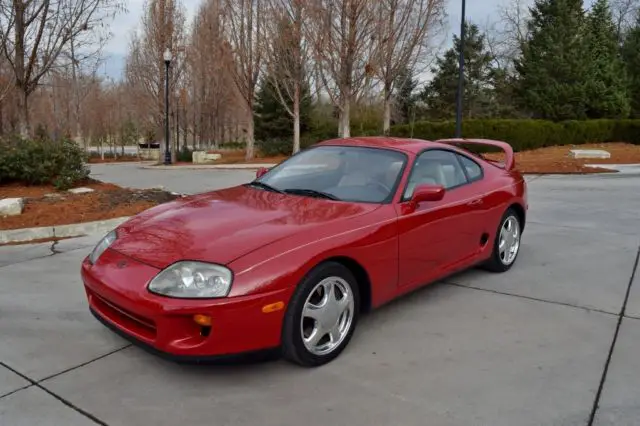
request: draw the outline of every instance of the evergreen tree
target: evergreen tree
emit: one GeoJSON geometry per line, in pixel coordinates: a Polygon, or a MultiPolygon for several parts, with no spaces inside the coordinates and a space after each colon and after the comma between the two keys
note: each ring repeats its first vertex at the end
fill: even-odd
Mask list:
{"type": "Polygon", "coordinates": [[[620,56],[616,29],[610,9],[608,0],[597,0],[588,16],[584,35],[589,57],[589,75],[586,88],[587,92],[587,100],[586,113],[588,118],[596,119],[601,118],[627,118],[630,111],[630,100],[628,95],[626,70],[620,56]]]}
{"type": "MultiPolygon", "coordinates": [[[[463,116],[470,118],[480,118],[487,115],[488,107],[491,102],[492,94],[491,82],[493,71],[491,65],[493,58],[486,47],[485,35],[481,33],[477,25],[465,23],[464,69],[463,116]]],[[[421,97],[428,106],[430,116],[436,118],[451,118],[455,116],[457,99],[459,68],[459,57],[461,46],[460,38],[454,35],[453,40],[454,46],[445,52],[444,56],[436,60],[436,66],[431,69],[434,77],[422,93],[421,97]]]]}
{"type": "Polygon", "coordinates": [[[529,110],[535,118],[557,120],[586,118],[587,106],[587,89],[590,71],[588,51],[583,38],[585,19],[582,0],[536,0],[531,10],[531,18],[528,23],[529,37],[521,46],[521,55],[514,63],[518,81],[517,94],[525,109],[529,110]]]}
{"type": "Polygon", "coordinates": [[[631,116],[634,118],[640,118],[640,11],[639,11],[634,25],[626,34],[622,48],[622,54],[628,78],[628,90],[631,103],[631,116]]]}
{"type": "Polygon", "coordinates": [[[407,123],[410,119],[412,108],[415,102],[414,95],[414,91],[418,84],[418,80],[414,78],[414,75],[412,70],[408,68],[403,68],[398,74],[395,84],[396,91],[395,96],[395,100],[396,108],[400,116],[398,121],[402,123],[407,123]]]}
{"type": "MultiPolygon", "coordinates": [[[[272,139],[290,139],[293,135],[293,119],[282,104],[279,98],[276,89],[269,78],[264,78],[261,83],[257,93],[257,97],[254,108],[255,118],[255,134],[256,140],[261,141],[272,139]]],[[[310,89],[308,86],[303,88],[300,107],[300,130],[302,135],[308,129],[311,106],[310,89]]]]}

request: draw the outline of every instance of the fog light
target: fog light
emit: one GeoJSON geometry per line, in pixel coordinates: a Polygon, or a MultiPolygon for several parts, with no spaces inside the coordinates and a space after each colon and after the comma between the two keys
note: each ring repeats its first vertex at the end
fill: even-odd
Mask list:
{"type": "Polygon", "coordinates": [[[195,321],[198,325],[206,327],[210,327],[212,322],[212,321],[211,317],[207,315],[197,314],[193,316],[194,323],[195,321]]]}

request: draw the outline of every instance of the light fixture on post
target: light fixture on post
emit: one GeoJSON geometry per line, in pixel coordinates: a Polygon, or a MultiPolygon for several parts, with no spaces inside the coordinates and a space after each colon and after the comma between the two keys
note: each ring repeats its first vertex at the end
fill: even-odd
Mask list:
{"type": "Polygon", "coordinates": [[[456,118],[455,138],[461,138],[462,114],[463,89],[464,81],[464,61],[465,39],[465,0],[462,0],[462,15],[461,19],[460,42],[459,67],[459,73],[457,95],[456,118]]]}
{"type": "Polygon", "coordinates": [[[164,51],[163,57],[165,65],[165,153],[164,164],[167,165],[171,164],[171,154],[169,146],[169,140],[170,136],[169,127],[169,69],[172,58],[172,54],[169,48],[164,51]]]}

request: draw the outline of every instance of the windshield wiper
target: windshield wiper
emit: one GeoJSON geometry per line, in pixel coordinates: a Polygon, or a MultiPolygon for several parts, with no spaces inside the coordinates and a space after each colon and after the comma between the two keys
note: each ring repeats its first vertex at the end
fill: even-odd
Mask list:
{"type": "Polygon", "coordinates": [[[248,185],[257,187],[270,191],[283,194],[284,192],[272,186],[262,182],[258,181],[253,181],[249,183],[248,184],[248,185]]]}
{"type": "Polygon", "coordinates": [[[307,189],[293,188],[291,189],[285,189],[284,192],[287,193],[301,195],[305,195],[314,196],[331,200],[340,201],[340,198],[328,193],[311,189],[307,189]]]}

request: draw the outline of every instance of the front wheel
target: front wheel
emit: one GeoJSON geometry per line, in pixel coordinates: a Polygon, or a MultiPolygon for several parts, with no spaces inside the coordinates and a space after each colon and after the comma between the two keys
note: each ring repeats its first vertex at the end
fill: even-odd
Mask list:
{"type": "Polygon", "coordinates": [[[338,263],[328,262],[318,266],[301,282],[293,296],[284,319],[282,339],[283,355],[288,360],[306,367],[313,367],[325,364],[336,358],[346,347],[356,327],[359,315],[359,293],[357,283],[349,269],[338,263]]]}
{"type": "Polygon", "coordinates": [[[518,255],[520,247],[522,229],[519,218],[515,211],[510,208],[504,213],[497,231],[491,257],[484,266],[487,269],[493,272],[504,272],[510,269],[514,263],[518,255]]]}

